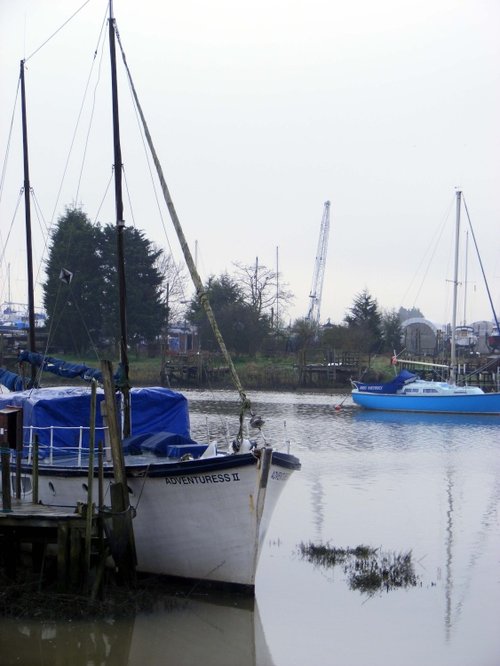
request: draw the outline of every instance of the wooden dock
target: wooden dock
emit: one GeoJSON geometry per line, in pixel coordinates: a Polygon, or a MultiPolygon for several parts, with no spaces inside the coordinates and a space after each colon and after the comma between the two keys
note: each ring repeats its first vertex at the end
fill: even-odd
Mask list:
{"type": "Polygon", "coordinates": [[[359,373],[360,361],[360,354],[357,352],[346,352],[336,353],[331,350],[323,350],[322,354],[324,358],[321,362],[310,362],[306,357],[306,349],[299,354],[298,370],[299,374],[298,385],[302,387],[315,388],[326,388],[336,386],[349,384],[350,378],[355,376],[359,373]]]}
{"type": "Polygon", "coordinates": [[[9,578],[15,579],[23,559],[30,558],[33,571],[43,573],[49,549],[54,551],[57,563],[57,584],[60,591],[79,590],[88,586],[89,564],[86,560],[86,543],[89,538],[95,538],[98,532],[96,515],[92,520],[92,534],[88,535],[86,511],[86,505],[79,505],[77,509],[64,507],[46,506],[16,499],[11,501],[11,509],[0,508],[0,556],[5,570],[9,578]]]}

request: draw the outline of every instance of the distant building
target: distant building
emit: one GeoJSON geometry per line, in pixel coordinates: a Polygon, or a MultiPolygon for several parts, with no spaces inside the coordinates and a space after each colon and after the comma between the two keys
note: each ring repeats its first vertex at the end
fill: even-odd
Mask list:
{"type": "Polygon", "coordinates": [[[169,326],[168,333],[168,351],[172,353],[177,353],[181,354],[190,353],[195,353],[199,351],[200,344],[198,332],[197,328],[185,322],[180,323],[176,322],[169,326]]]}
{"type": "Polygon", "coordinates": [[[443,328],[424,318],[416,317],[402,321],[402,344],[408,353],[423,356],[427,355],[432,356],[437,354],[444,350],[444,335],[443,328]]]}
{"type": "Polygon", "coordinates": [[[484,320],[480,320],[472,323],[472,327],[478,338],[476,347],[476,351],[480,354],[486,354],[491,351],[488,345],[488,338],[491,334],[493,330],[494,326],[492,322],[484,320]]]}

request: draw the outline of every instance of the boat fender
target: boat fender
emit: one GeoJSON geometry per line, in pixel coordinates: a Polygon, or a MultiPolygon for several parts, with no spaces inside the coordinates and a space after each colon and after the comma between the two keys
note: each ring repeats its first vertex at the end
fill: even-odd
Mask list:
{"type": "Polygon", "coordinates": [[[217,444],[217,442],[213,441],[214,442],[210,442],[205,451],[200,457],[200,458],[204,458],[215,457],[218,455],[217,444]]]}
{"type": "Polygon", "coordinates": [[[255,446],[255,442],[248,439],[239,440],[235,439],[232,443],[232,449],[235,454],[241,454],[250,452],[255,446]]]}

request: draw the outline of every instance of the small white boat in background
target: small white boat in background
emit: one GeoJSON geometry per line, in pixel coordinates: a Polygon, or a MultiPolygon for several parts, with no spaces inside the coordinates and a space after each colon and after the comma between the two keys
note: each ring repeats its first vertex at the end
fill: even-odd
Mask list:
{"type": "Polygon", "coordinates": [[[457,353],[470,353],[476,348],[478,341],[478,336],[472,326],[463,325],[455,327],[455,342],[457,353]]]}

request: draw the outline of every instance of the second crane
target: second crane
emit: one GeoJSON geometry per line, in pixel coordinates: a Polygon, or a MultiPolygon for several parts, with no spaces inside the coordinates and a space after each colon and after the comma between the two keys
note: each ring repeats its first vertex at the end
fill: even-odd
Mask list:
{"type": "Polygon", "coordinates": [[[326,201],[324,205],[324,210],[321,222],[320,232],[315,262],[311,291],[309,295],[310,301],[307,320],[318,324],[320,319],[320,311],[323,285],[329,234],[330,220],[330,201],[326,201]]]}

